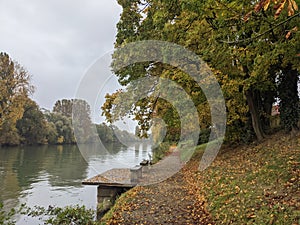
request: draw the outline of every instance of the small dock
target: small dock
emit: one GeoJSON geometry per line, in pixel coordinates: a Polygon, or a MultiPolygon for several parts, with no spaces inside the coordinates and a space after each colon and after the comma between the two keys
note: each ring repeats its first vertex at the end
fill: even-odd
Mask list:
{"type": "Polygon", "coordinates": [[[131,182],[130,177],[130,169],[124,168],[126,169],[112,169],[91,178],[83,181],[82,184],[85,185],[98,185],[110,187],[133,187],[137,184],[131,182]]]}
{"type": "Polygon", "coordinates": [[[142,176],[142,166],[137,166],[130,169],[128,168],[118,168],[109,170],[103,173],[93,177],[85,180],[81,183],[84,185],[94,185],[98,186],[97,191],[97,218],[101,218],[113,205],[115,201],[117,196],[123,193],[137,185],[139,180],[142,176]]]}
{"type": "Polygon", "coordinates": [[[140,165],[130,168],[117,168],[109,170],[94,177],[84,180],[81,184],[88,185],[96,185],[106,187],[120,187],[131,188],[137,185],[142,185],[142,186],[151,184],[158,183],[170,177],[176,173],[183,166],[183,162],[181,161],[179,152],[174,150],[171,154],[154,165],[148,165],[140,166],[140,165]]]}
{"type": "Polygon", "coordinates": [[[173,151],[170,155],[157,163],[153,165],[136,166],[131,168],[118,168],[112,169],[88,179],[82,181],[82,185],[93,185],[98,186],[97,199],[98,204],[97,209],[97,217],[100,218],[112,207],[115,201],[117,196],[138,185],[147,185],[157,183],[162,181],[170,177],[176,173],[183,166],[183,162],[181,161],[179,151],[173,151]]]}

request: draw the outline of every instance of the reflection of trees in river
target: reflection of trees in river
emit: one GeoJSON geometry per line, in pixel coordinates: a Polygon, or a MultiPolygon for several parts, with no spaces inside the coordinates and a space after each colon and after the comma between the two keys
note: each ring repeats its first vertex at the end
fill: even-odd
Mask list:
{"type": "Polygon", "coordinates": [[[51,146],[49,150],[46,153],[45,158],[50,159],[43,162],[43,167],[49,175],[49,181],[52,186],[58,186],[62,187],[67,186],[71,186],[76,187],[81,185],[82,180],[86,178],[87,174],[88,165],[87,163],[78,150],[77,146],[73,145],[68,146],[51,146]]]}
{"type": "MultiPolygon", "coordinates": [[[[35,190],[34,184],[43,181],[49,182],[50,186],[59,188],[64,187],[80,187],[82,180],[87,179],[89,168],[88,162],[93,161],[100,164],[105,163],[110,165],[114,158],[118,158],[122,162],[123,159],[126,163],[128,158],[121,158],[129,154],[125,151],[132,151],[129,157],[142,158],[148,158],[148,152],[147,146],[140,143],[134,144],[129,148],[116,143],[110,144],[106,144],[106,148],[98,144],[86,144],[80,147],[80,152],[76,145],[64,146],[28,146],[12,148],[0,148],[0,202],[4,202],[7,208],[12,208],[18,205],[18,198],[21,196],[26,197],[28,190],[35,190]],[[83,157],[81,153],[89,157],[83,157]]],[[[118,165],[123,166],[120,162],[118,165]]]]}
{"type": "Polygon", "coordinates": [[[139,150],[140,144],[139,143],[135,143],[134,147],[135,151],[135,156],[136,158],[140,155],[139,154],[140,150],[139,152],[140,148],[139,150]]]}
{"type": "Polygon", "coordinates": [[[127,150],[127,147],[124,146],[119,143],[104,143],[104,144],[106,148],[108,153],[112,155],[116,155],[117,154],[121,151],[123,151],[127,150]]]}
{"type": "Polygon", "coordinates": [[[17,148],[11,148],[7,150],[0,148],[0,202],[3,202],[5,208],[13,208],[17,206],[18,204],[18,199],[16,199],[16,195],[17,197],[21,191],[21,188],[20,188],[18,179],[17,174],[15,171],[14,163],[19,151],[17,148]]]}
{"type": "MultiPolygon", "coordinates": [[[[14,163],[15,173],[17,174],[18,182],[22,190],[27,189],[29,188],[31,184],[36,182],[38,179],[40,174],[39,173],[43,170],[42,165],[43,162],[46,149],[42,147],[36,148],[38,147],[19,147],[18,153],[16,158],[15,159],[14,163]]],[[[7,149],[8,153],[11,149],[7,149]]]]}
{"type": "Polygon", "coordinates": [[[105,161],[110,159],[122,151],[126,151],[127,149],[127,147],[116,142],[107,143],[103,143],[99,142],[98,143],[84,144],[80,144],[78,145],[81,153],[82,153],[83,157],[88,161],[92,158],[92,159],[96,158],[100,161],[106,162],[105,161]]]}
{"type": "Polygon", "coordinates": [[[22,191],[31,189],[33,184],[42,180],[48,179],[49,183],[53,186],[65,187],[70,186],[76,187],[81,185],[81,181],[86,178],[87,174],[88,164],[81,155],[76,146],[25,146],[27,147],[5,148],[0,148],[0,201],[10,208],[18,206],[18,198],[22,193],[22,191]]]}
{"type": "Polygon", "coordinates": [[[30,147],[28,146],[19,151],[18,158],[15,162],[15,166],[18,177],[19,183],[21,187],[27,189],[33,183],[37,182],[41,179],[46,179],[40,177],[47,175],[49,181],[52,186],[80,186],[82,180],[86,177],[87,164],[81,155],[76,146],[50,146],[30,147]]]}

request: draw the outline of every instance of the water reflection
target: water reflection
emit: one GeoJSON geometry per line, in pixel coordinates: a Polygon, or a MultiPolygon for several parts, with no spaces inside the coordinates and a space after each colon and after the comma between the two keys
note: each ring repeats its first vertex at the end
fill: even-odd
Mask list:
{"type": "MultiPolygon", "coordinates": [[[[96,206],[96,188],[83,186],[81,184],[82,180],[113,168],[130,167],[139,163],[142,159],[147,158],[149,152],[151,151],[149,146],[138,144],[128,147],[121,146],[113,143],[102,147],[96,144],[90,145],[80,146],[80,152],[77,146],[35,146],[0,148],[0,202],[3,202],[5,208],[15,208],[21,203],[25,203],[30,206],[39,205],[43,206],[54,205],[60,206],[80,204],[93,208],[96,206]]],[[[20,222],[17,224],[39,224],[27,219],[28,223],[20,222]]]]}
{"type": "Polygon", "coordinates": [[[32,190],[35,183],[41,182],[47,180],[50,186],[55,187],[57,186],[62,187],[70,186],[75,187],[81,187],[81,181],[86,178],[87,174],[88,164],[81,156],[76,146],[40,146],[38,147],[0,148],[0,184],[1,182],[0,191],[0,201],[4,203],[7,208],[16,207],[18,204],[19,196],[25,195],[23,193],[29,190],[32,190]]]}
{"type": "Polygon", "coordinates": [[[17,175],[15,167],[14,165],[19,153],[18,149],[13,148],[9,151],[3,151],[0,147],[0,197],[0,201],[4,203],[4,205],[10,208],[16,207],[18,203],[17,199],[16,198],[22,190],[19,184],[18,177],[18,173],[17,175]]]}

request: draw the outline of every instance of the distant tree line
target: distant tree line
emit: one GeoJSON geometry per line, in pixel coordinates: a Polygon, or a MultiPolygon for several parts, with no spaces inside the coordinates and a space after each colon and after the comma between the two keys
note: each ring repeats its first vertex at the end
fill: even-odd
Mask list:
{"type": "Polygon", "coordinates": [[[30,76],[26,70],[16,62],[11,59],[7,53],[0,53],[0,146],[25,145],[48,144],[76,144],[72,121],[72,112],[74,104],[76,104],[75,112],[73,116],[80,116],[80,123],[76,127],[78,128],[77,137],[81,143],[94,142],[99,136],[102,142],[118,142],[119,135],[130,140],[135,140],[134,135],[127,132],[119,130],[117,127],[109,126],[103,123],[96,126],[97,134],[91,134],[88,127],[93,126],[90,116],[90,106],[85,100],[73,99],[64,99],[56,101],[52,110],[41,109],[36,102],[29,97],[33,92],[34,88],[30,83],[30,76]]]}

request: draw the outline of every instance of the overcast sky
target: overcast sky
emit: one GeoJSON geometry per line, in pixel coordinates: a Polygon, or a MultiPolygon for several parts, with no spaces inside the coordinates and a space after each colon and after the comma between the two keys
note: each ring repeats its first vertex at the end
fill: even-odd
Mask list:
{"type": "Polygon", "coordinates": [[[56,100],[66,98],[73,98],[80,80],[93,62],[106,53],[112,50],[115,39],[116,31],[116,27],[121,11],[121,7],[117,4],[117,0],[29,0],[25,1],[21,0],[0,0],[0,52],[6,52],[15,60],[25,67],[32,76],[32,83],[36,88],[33,98],[43,108],[51,109],[56,100]]]}

